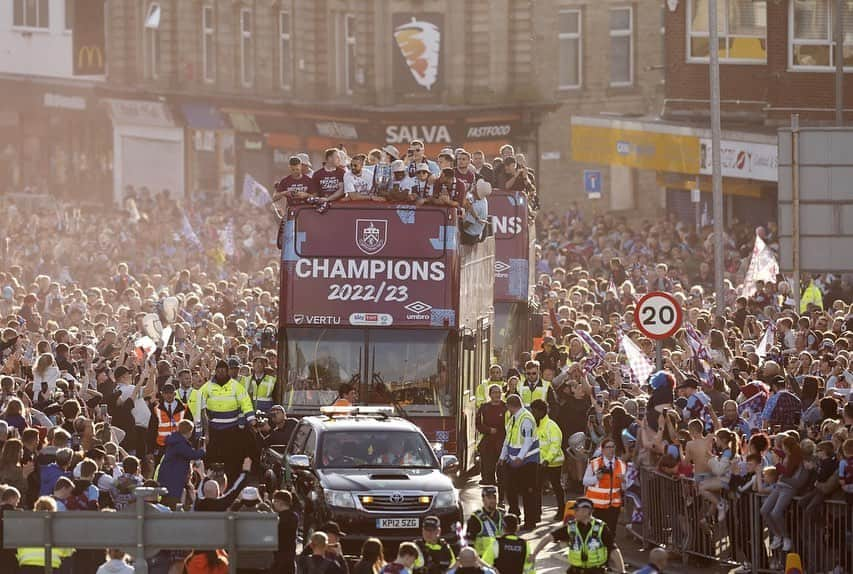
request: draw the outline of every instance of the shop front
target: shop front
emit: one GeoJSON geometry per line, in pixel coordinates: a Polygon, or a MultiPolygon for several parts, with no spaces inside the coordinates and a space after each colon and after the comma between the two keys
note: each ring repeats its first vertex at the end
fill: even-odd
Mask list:
{"type": "Polygon", "coordinates": [[[233,193],[235,180],[236,160],[234,146],[234,133],[224,116],[216,106],[208,103],[192,101],[180,103],[178,107],[182,114],[186,130],[187,183],[188,193],[194,201],[210,200],[227,193],[233,193]]]}
{"type": "MultiPolygon", "coordinates": [[[[709,130],[664,122],[652,119],[640,120],[576,116],[572,118],[571,142],[573,160],[594,165],[609,165],[609,177],[604,177],[604,195],[608,196],[611,209],[629,209],[639,205],[659,205],[687,223],[706,224],[712,222],[711,145],[709,130]],[[633,183],[637,179],[629,173],[638,170],[655,171],[659,196],[652,198],[637,198],[633,183]]],[[[772,134],[725,131],[721,145],[724,204],[726,221],[736,220],[758,225],[776,219],[777,145],[772,134]]]]}
{"type": "Polygon", "coordinates": [[[65,83],[1,80],[0,86],[5,104],[0,112],[0,180],[6,193],[26,191],[85,201],[101,202],[109,196],[112,165],[112,148],[111,127],[107,116],[97,102],[92,85],[69,85],[65,83]]]}
{"type": "Polygon", "coordinates": [[[151,197],[166,191],[173,200],[183,200],[185,196],[185,164],[184,129],[176,121],[169,107],[162,101],[107,99],[107,104],[113,124],[113,133],[115,154],[113,180],[113,199],[120,205],[130,193],[138,197],[151,197]]]}

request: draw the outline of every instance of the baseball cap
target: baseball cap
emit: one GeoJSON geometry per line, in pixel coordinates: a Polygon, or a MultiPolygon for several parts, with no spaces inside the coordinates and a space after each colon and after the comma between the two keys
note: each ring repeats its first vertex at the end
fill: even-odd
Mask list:
{"type": "Polygon", "coordinates": [[[392,172],[404,172],[406,171],[406,167],[403,161],[401,160],[394,160],[396,161],[392,162],[391,167],[392,172]]]}
{"type": "Polygon", "coordinates": [[[230,356],[227,361],[228,367],[231,368],[238,368],[241,366],[241,362],[239,358],[235,356],[230,356]]]}
{"type": "Polygon", "coordinates": [[[312,166],[310,158],[307,153],[300,153],[295,156],[300,160],[302,164],[307,165],[310,167],[312,166]]]}
{"type": "Polygon", "coordinates": [[[594,504],[592,500],[585,497],[581,497],[575,500],[575,508],[593,508],[594,504]]]}
{"type": "Polygon", "coordinates": [[[169,382],[168,382],[163,385],[161,389],[162,393],[174,393],[175,391],[175,387],[173,383],[169,382]]]}
{"type": "Polygon", "coordinates": [[[435,529],[440,528],[440,521],[438,517],[434,516],[426,516],[423,521],[423,528],[428,529],[435,529]]]}
{"type": "Polygon", "coordinates": [[[489,496],[497,496],[497,487],[492,485],[487,485],[482,487],[481,491],[482,497],[489,496]]]}
{"type": "Polygon", "coordinates": [[[286,412],[283,406],[281,405],[274,405],[269,409],[269,413],[271,413],[275,411],[286,412]]]}
{"type": "Polygon", "coordinates": [[[430,170],[428,164],[424,163],[419,163],[416,168],[416,172],[430,172],[430,170]]]}

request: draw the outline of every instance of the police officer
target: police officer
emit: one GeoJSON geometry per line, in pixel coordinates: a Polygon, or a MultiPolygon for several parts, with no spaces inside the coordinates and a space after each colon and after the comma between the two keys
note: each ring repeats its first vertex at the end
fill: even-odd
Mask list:
{"type": "Polygon", "coordinates": [[[499,460],[504,472],[509,511],[515,514],[519,514],[518,497],[522,497],[524,509],[524,524],[521,530],[533,530],[541,517],[541,500],[538,487],[538,470],[540,462],[540,445],[537,433],[537,424],[533,415],[522,406],[521,398],[517,395],[512,395],[505,399],[510,416],[506,423],[506,437],[499,460]]]}
{"type": "Polygon", "coordinates": [[[566,574],[604,574],[608,560],[608,548],[613,542],[613,534],[603,521],[592,516],[593,506],[593,501],[587,498],[580,498],[576,500],[575,513],[575,519],[551,533],[551,541],[546,537],[541,540],[534,550],[534,558],[548,544],[552,541],[557,543],[564,542],[569,543],[568,554],[569,567],[566,574]]]}
{"type": "Polygon", "coordinates": [[[496,384],[502,387],[504,383],[502,367],[497,364],[493,364],[489,369],[489,378],[483,381],[477,386],[475,394],[476,407],[478,408],[483,404],[490,400],[489,391],[492,385],[496,384]]]}
{"type": "Polygon", "coordinates": [[[440,538],[441,530],[439,517],[429,516],[423,519],[422,538],[415,541],[420,551],[420,555],[414,564],[414,574],[444,574],[456,560],[453,550],[447,542],[440,538]]]}
{"type": "Polygon", "coordinates": [[[532,552],[530,550],[528,542],[520,538],[517,534],[520,519],[515,514],[507,514],[504,519],[504,534],[496,539],[494,555],[494,565],[500,574],[530,574],[534,572],[532,552]]]}
{"type": "Polygon", "coordinates": [[[477,552],[482,560],[491,565],[494,561],[494,544],[497,538],[504,535],[504,512],[497,505],[497,487],[489,485],[482,488],[482,508],[475,511],[468,520],[466,527],[468,542],[477,552]]]}
{"type": "Polygon", "coordinates": [[[273,405],[273,396],[276,383],[276,379],[274,375],[267,373],[268,359],[263,355],[257,355],[252,362],[252,373],[240,378],[240,382],[249,394],[253,401],[255,409],[262,412],[267,413],[273,405]]]}
{"type": "Polygon", "coordinates": [[[550,484],[556,500],[557,509],[554,520],[562,520],[565,497],[561,482],[563,465],[565,457],[562,448],[562,432],[557,423],[548,417],[549,407],[545,401],[538,399],[532,402],[531,409],[532,413],[537,422],[537,434],[540,444],[539,492],[541,496],[546,481],[550,484]]]}
{"type": "Polygon", "coordinates": [[[207,450],[207,463],[221,462],[225,464],[226,473],[229,478],[238,476],[245,453],[245,446],[248,440],[242,427],[244,419],[246,424],[255,425],[255,415],[251,399],[241,384],[229,376],[229,364],[221,360],[216,365],[214,378],[203,385],[200,390],[202,408],[207,420],[209,442],[207,450]]]}
{"type": "MultiPolygon", "coordinates": [[[[615,535],[623,500],[623,484],[627,468],[624,462],[616,456],[616,447],[614,439],[608,436],[604,438],[600,444],[601,448],[601,456],[592,459],[589,463],[584,474],[583,483],[586,488],[585,496],[594,502],[595,514],[596,518],[603,520],[608,526],[609,530],[615,535]]],[[[623,559],[620,550],[612,545],[609,548],[616,571],[624,571],[623,559]]]]}

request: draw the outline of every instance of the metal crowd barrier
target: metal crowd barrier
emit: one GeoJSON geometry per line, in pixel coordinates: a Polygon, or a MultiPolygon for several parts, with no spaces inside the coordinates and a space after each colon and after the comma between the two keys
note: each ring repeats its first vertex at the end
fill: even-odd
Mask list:
{"type": "Polygon", "coordinates": [[[242,567],[254,567],[254,563],[269,561],[278,547],[278,517],[275,513],[252,512],[161,512],[146,506],[143,499],[148,489],[137,489],[137,503],[132,511],[114,512],[81,511],[55,512],[10,511],[3,514],[3,548],[45,547],[45,573],[52,574],[51,556],[53,548],[95,549],[119,548],[134,556],[136,574],[148,574],[148,566],[145,558],[150,558],[163,550],[206,550],[227,549],[229,559],[229,573],[236,574],[239,561],[242,567]]]}
{"type": "MultiPolygon", "coordinates": [[[[749,564],[752,573],[775,573],[785,571],[785,552],[770,549],[771,536],[761,515],[761,505],[767,497],[753,493],[746,493],[737,498],[727,498],[728,509],[722,522],[717,520],[716,508],[700,496],[694,479],[674,478],[658,472],[642,469],[640,479],[643,519],[641,532],[633,531],[647,545],[659,546],[681,555],[685,563],[692,556],[730,565],[749,564]]],[[[786,512],[787,529],[793,544],[791,552],[799,553],[805,572],[853,572],[853,508],[843,500],[831,499],[809,505],[811,492],[793,499],[786,512]]]]}

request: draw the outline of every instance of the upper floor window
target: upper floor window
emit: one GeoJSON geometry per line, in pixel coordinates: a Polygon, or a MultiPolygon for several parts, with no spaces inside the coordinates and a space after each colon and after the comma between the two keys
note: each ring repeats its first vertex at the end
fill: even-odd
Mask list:
{"type": "Polygon", "coordinates": [[[143,35],[144,35],[144,60],[146,76],[154,79],[158,78],[160,74],[161,58],[160,35],[161,9],[159,2],[151,2],[148,6],[145,15],[143,35]]]}
{"type": "Polygon", "coordinates": [[[291,88],[293,71],[292,60],[293,56],[291,46],[291,20],[289,11],[281,11],[279,14],[279,73],[280,87],[285,90],[291,88]]]}
{"type": "MultiPolygon", "coordinates": [[[[835,0],[792,0],[789,5],[790,64],[797,68],[835,68],[834,32],[836,4],[835,0]]],[[[843,53],[845,67],[853,67],[853,6],[843,1],[841,19],[844,40],[843,53]]]]}
{"type": "Polygon", "coordinates": [[[240,13],[240,61],[241,81],[244,86],[251,86],[253,82],[254,76],[253,44],[252,31],[252,12],[247,8],[243,8],[240,13]]]}
{"type": "Polygon", "coordinates": [[[346,95],[352,94],[356,84],[356,31],[355,27],[356,21],[355,16],[351,14],[339,14],[335,21],[336,32],[334,35],[336,59],[336,83],[339,94],[346,95]]]}
{"type": "Polygon", "coordinates": [[[49,0],[14,0],[13,9],[13,26],[17,27],[47,29],[49,26],[49,0]]]}
{"type": "Polygon", "coordinates": [[[215,79],[216,66],[215,68],[215,33],[214,8],[210,5],[206,5],[202,7],[202,61],[203,77],[206,82],[213,82],[215,79]]]}
{"type": "Polygon", "coordinates": [[[610,86],[629,86],[633,84],[633,9],[629,7],[611,8],[609,29],[610,39],[610,86]]]}
{"type": "Polygon", "coordinates": [[[73,31],[74,11],[74,0],[65,0],[64,6],[65,10],[65,31],[73,31]]]}
{"type": "Polygon", "coordinates": [[[580,87],[582,83],[582,24],[581,11],[577,9],[560,10],[558,17],[558,49],[559,55],[558,88],[563,89],[572,89],[580,87]]]}
{"type": "MultiPolygon", "coordinates": [[[[719,42],[719,57],[721,62],[752,63],[765,63],[767,54],[766,35],[767,4],[766,0],[717,0],[717,15],[719,42]]],[[[688,34],[688,59],[708,61],[710,55],[709,32],[709,0],[689,0],[687,4],[688,34]]]]}

